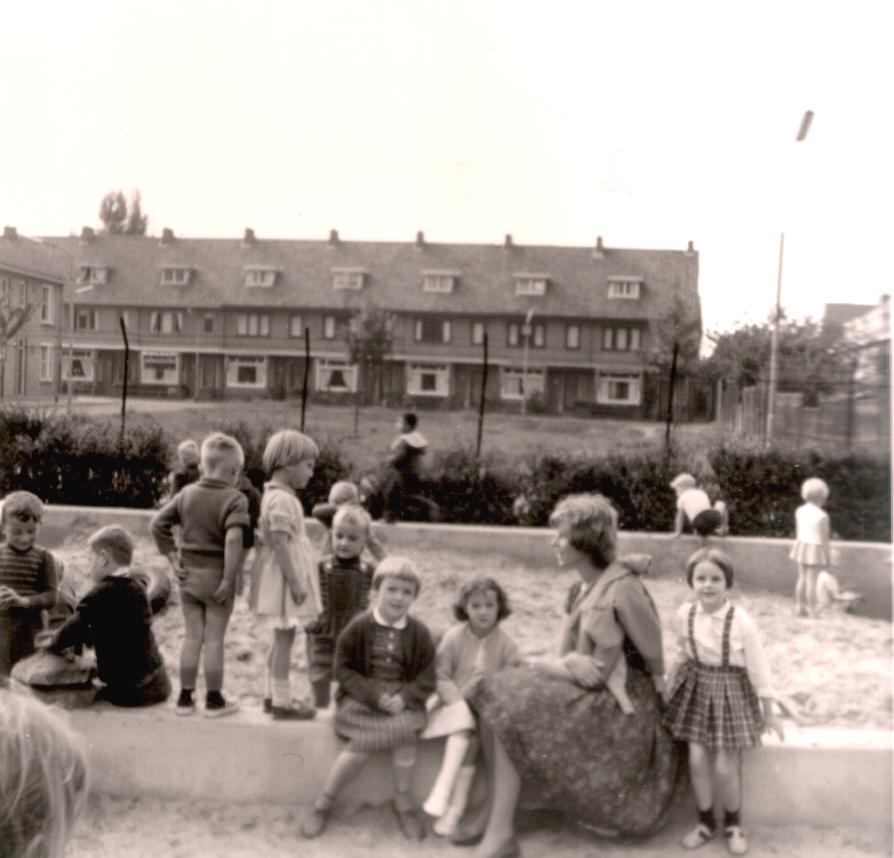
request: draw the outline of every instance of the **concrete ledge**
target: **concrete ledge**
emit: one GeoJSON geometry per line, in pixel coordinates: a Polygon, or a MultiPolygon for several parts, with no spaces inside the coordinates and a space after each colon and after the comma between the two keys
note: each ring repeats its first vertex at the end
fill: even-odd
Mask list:
{"type": "MultiPolygon", "coordinates": [[[[375,532],[393,552],[405,548],[494,554],[551,570],[555,564],[550,531],[542,528],[528,528],[405,523],[393,525],[374,525],[375,532]]],[[[848,585],[861,591],[866,596],[858,611],[865,616],[890,620],[892,616],[892,545],[883,543],[834,542],[832,547],[836,558],[835,570],[848,585]]],[[[787,595],[793,592],[796,575],[795,565],[789,558],[792,540],[765,538],[727,537],[713,541],[732,557],[739,586],[787,595]]],[[[65,506],[47,506],[41,542],[50,548],[61,544],[72,529],[98,528],[112,522],[122,524],[137,536],[148,536],[148,523],[154,511],[65,506]]],[[[668,535],[623,531],[619,533],[620,553],[644,553],[653,556],[652,574],[658,577],[683,577],[686,560],[699,545],[695,537],[685,536],[672,541],[668,535]]],[[[321,525],[310,519],[307,524],[308,535],[317,540],[322,538],[321,525]]]]}
{"type": "MultiPolygon", "coordinates": [[[[154,796],[169,799],[212,799],[225,802],[312,803],[340,746],[328,718],[299,724],[274,722],[259,712],[249,711],[221,720],[176,716],[170,704],[141,710],[126,710],[105,706],[70,712],[72,725],[85,737],[92,766],[94,789],[100,793],[120,797],[154,796]]],[[[761,824],[890,825],[892,801],[892,758],[891,733],[881,731],[805,730],[796,734],[794,728],[784,744],[769,741],[765,747],[745,755],[744,802],[748,819],[761,824]]],[[[393,795],[388,756],[378,754],[344,793],[345,804],[382,803],[393,795]]],[[[434,781],[443,745],[442,741],[421,742],[413,790],[421,801],[434,781]]],[[[686,801],[679,804],[691,813],[686,801]]]]}

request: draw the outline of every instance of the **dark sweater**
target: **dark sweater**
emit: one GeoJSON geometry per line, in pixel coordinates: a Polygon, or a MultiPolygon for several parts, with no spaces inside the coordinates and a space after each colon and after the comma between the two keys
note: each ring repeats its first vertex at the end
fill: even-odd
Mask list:
{"type": "MultiPolygon", "coordinates": [[[[346,695],[376,710],[381,687],[371,679],[372,671],[373,645],[376,626],[371,610],[354,618],[339,636],[336,647],[335,668],[335,677],[338,683],[337,700],[341,700],[346,695]]],[[[403,685],[399,692],[407,709],[424,710],[426,701],[436,689],[435,658],[435,648],[428,628],[421,622],[408,615],[406,628],[401,636],[403,647],[401,662],[402,668],[401,681],[403,685]]]]}
{"type": "Polygon", "coordinates": [[[94,646],[99,677],[108,686],[136,686],[163,664],[151,627],[151,613],[145,590],[140,583],[126,576],[112,576],[101,581],[82,598],[73,614],[57,632],[50,645],[51,650],[58,653],[77,644],[94,646]]]}

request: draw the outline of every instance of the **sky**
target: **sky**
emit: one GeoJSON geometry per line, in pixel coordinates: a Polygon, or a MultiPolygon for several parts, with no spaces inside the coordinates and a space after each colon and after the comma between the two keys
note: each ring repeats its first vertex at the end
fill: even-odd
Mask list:
{"type": "Polygon", "coordinates": [[[606,246],[683,249],[691,239],[700,253],[699,285],[705,329],[720,330],[766,319],[775,301],[780,232],[786,233],[781,302],[789,315],[821,317],[824,302],[876,303],[893,283],[886,251],[894,228],[894,123],[890,92],[894,71],[885,3],[751,2],[577,2],[370,0],[270,2],[113,2],[0,0],[0,220],[27,235],[67,235],[98,222],[99,201],[108,190],[140,191],[151,234],[165,227],[190,237],[238,237],[250,226],[260,237],[322,239],[335,227],[344,240],[412,240],[420,228],[431,242],[500,243],[507,232],[520,244],[592,245],[600,234],[606,246]],[[815,113],[807,140],[794,142],[804,111],[815,113]]]}

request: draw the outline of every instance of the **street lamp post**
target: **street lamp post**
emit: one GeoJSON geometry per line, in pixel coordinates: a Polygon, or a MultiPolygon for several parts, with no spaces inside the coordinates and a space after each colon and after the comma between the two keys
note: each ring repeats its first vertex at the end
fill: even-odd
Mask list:
{"type": "Polygon", "coordinates": [[[524,324],[521,331],[524,339],[523,346],[523,374],[521,388],[522,399],[521,414],[526,416],[527,400],[527,384],[528,366],[529,344],[532,331],[532,321],[534,314],[534,309],[529,309],[526,315],[524,324]]]}
{"type": "MultiPolygon", "coordinates": [[[[770,364],[765,439],[765,444],[768,448],[772,442],[774,429],[776,392],[778,385],[778,355],[779,325],[782,312],[781,298],[784,246],[784,230],[780,235],[778,259],[776,298],[771,339],[770,364]]],[[[804,113],[795,142],[805,142],[814,115],[813,111],[808,110],[804,113]]]]}

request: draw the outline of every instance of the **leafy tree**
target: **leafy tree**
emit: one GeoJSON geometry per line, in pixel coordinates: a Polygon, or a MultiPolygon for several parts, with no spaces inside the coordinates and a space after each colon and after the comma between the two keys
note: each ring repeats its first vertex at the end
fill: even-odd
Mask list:
{"type": "Polygon", "coordinates": [[[27,322],[33,311],[34,307],[33,303],[27,303],[23,306],[13,306],[11,299],[7,293],[2,293],[0,297],[0,400],[5,396],[5,371],[7,347],[21,329],[27,322]]]}
{"type": "Polygon", "coordinates": [[[652,326],[654,347],[650,360],[651,365],[662,370],[669,370],[673,357],[674,347],[677,346],[677,368],[679,372],[694,369],[697,365],[702,332],[701,316],[697,305],[693,307],[682,300],[679,295],[675,295],[665,310],[652,326]]]}
{"type": "Polygon", "coordinates": [[[127,235],[145,235],[148,223],[148,217],[142,213],[140,192],[136,189],[132,195],[129,207],[122,190],[108,192],[102,199],[99,213],[99,217],[103,225],[103,233],[110,235],[129,234],[127,235]]]}
{"type": "Polygon", "coordinates": [[[148,224],[148,216],[142,214],[141,203],[141,195],[139,190],[135,190],[132,196],[126,225],[124,229],[124,233],[130,235],[145,235],[148,224]]]}
{"type": "Polygon", "coordinates": [[[358,431],[359,423],[359,410],[361,390],[367,389],[372,380],[372,397],[376,402],[381,399],[381,386],[383,362],[392,349],[394,318],[393,314],[374,304],[369,304],[358,309],[351,317],[346,329],[345,338],[350,362],[358,368],[359,377],[355,399],[355,435],[358,431]]]}

